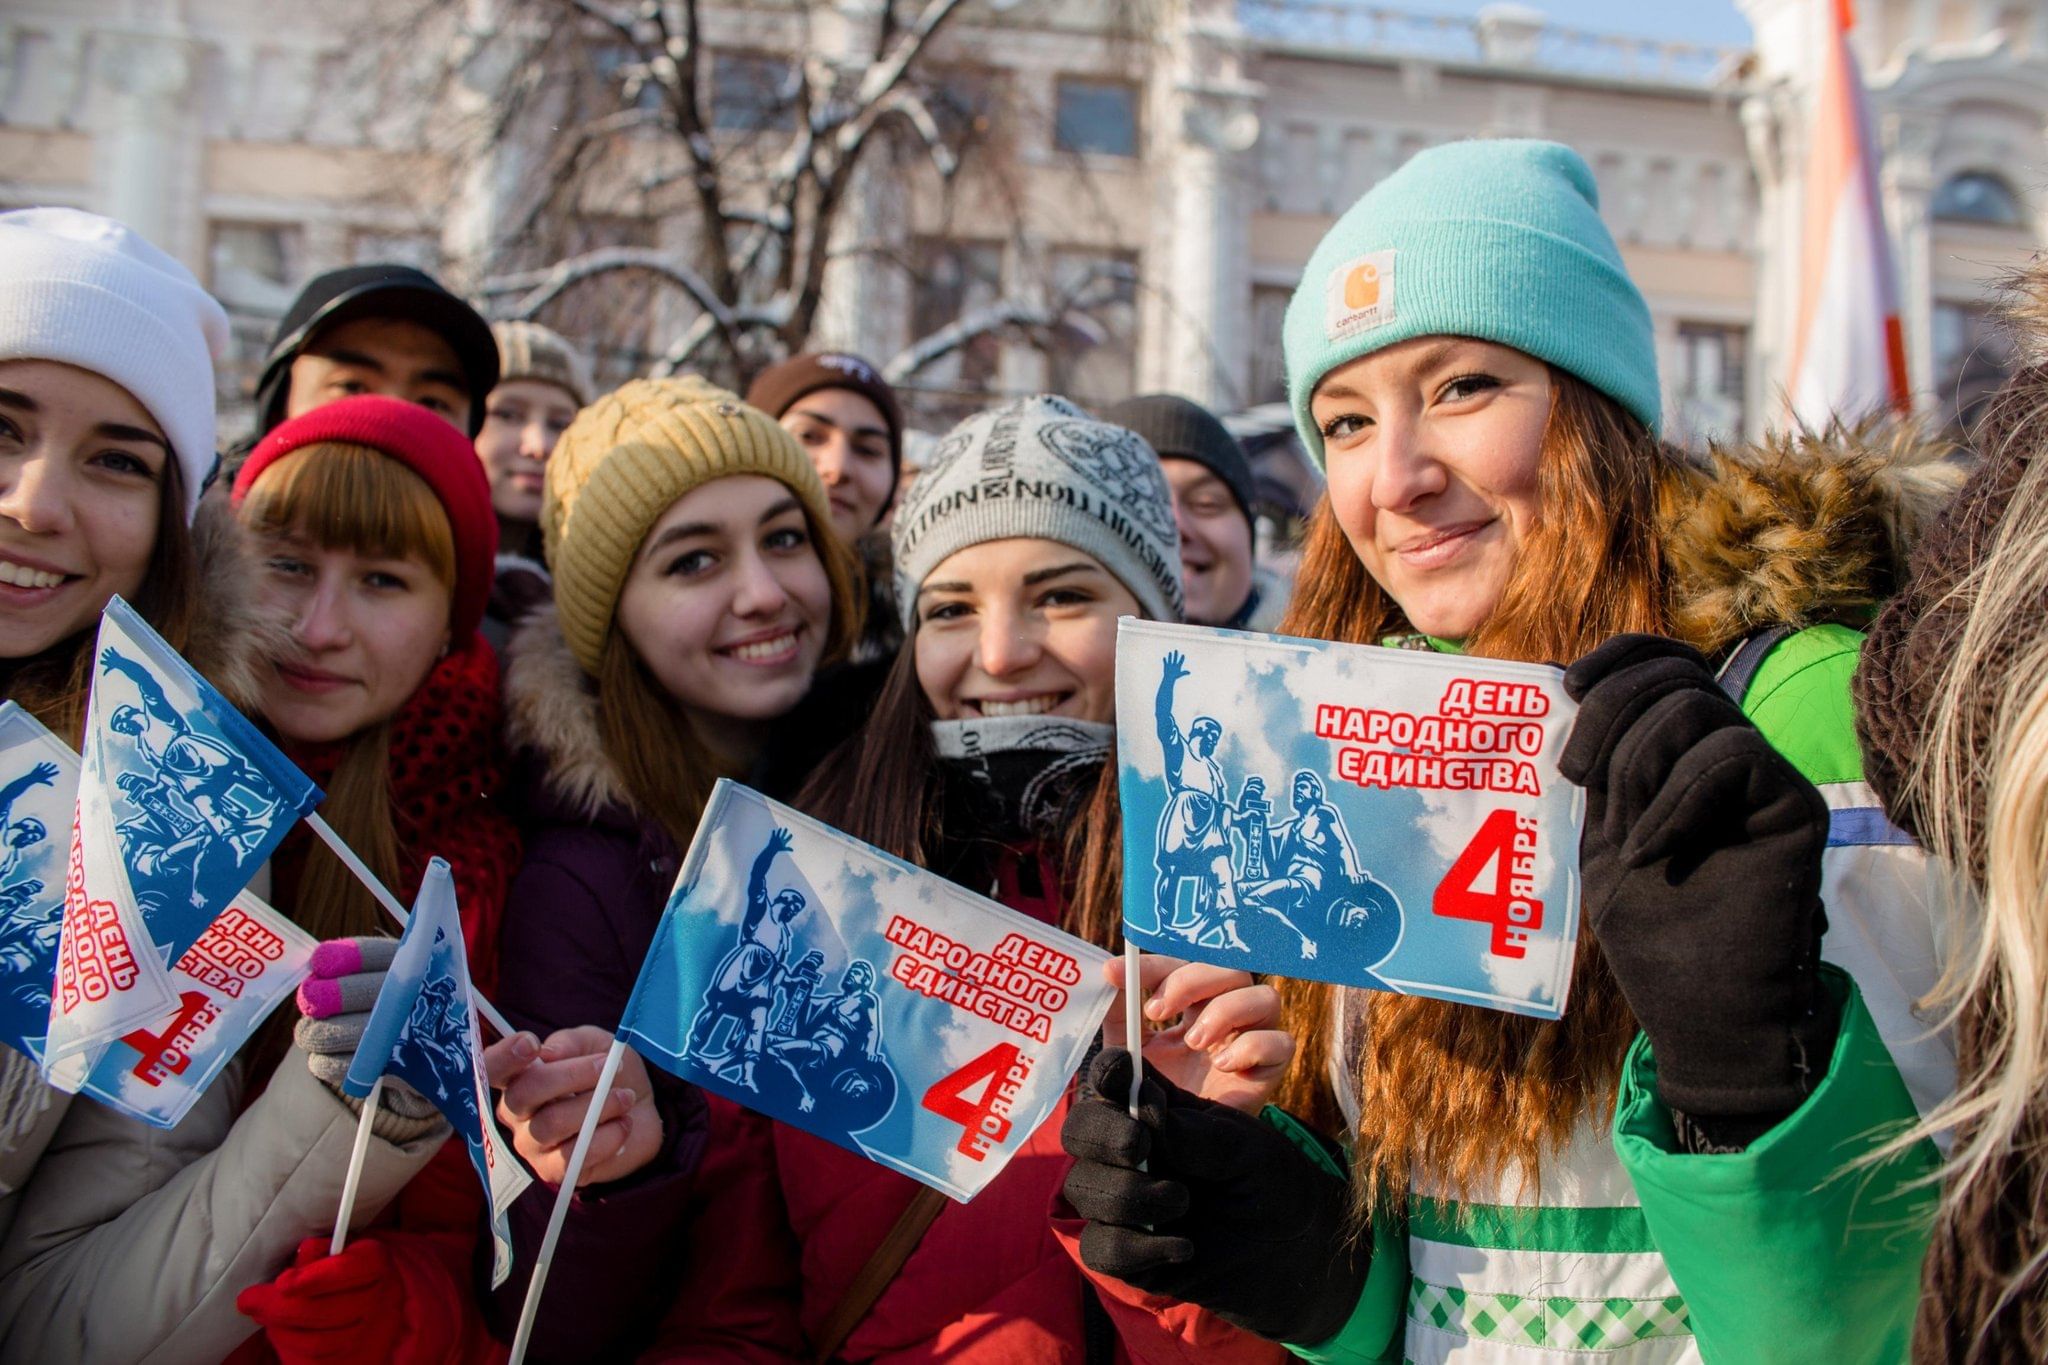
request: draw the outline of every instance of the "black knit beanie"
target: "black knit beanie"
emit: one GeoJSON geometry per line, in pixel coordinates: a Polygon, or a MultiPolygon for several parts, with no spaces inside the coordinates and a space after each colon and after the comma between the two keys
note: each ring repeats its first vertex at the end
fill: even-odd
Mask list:
{"type": "Polygon", "coordinates": [[[1171,394],[1151,394],[1128,399],[1100,413],[1103,420],[1138,433],[1162,458],[1188,459],[1205,467],[1227,486],[1249,523],[1253,519],[1255,487],[1252,469],[1241,445],[1214,414],[1190,400],[1171,394]]]}

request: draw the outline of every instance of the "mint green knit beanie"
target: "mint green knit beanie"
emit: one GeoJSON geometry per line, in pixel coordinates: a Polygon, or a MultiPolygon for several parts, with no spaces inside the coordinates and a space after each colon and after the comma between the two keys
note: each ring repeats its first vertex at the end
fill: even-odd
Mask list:
{"type": "Polygon", "coordinates": [[[1598,193],[1591,170],[1576,152],[1559,143],[1530,140],[1473,140],[1445,144],[1419,153],[1357,201],[1326,234],[1312,255],[1284,316],[1283,339],[1290,401],[1305,449],[1320,469],[1324,443],[1310,415],[1310,397],[1325,375],[1350,361],[1402,341],[1425,335],[1460,335],[1509,346],[1563,369],[1616,400],[1655,433],[1660,427],[1660,394],[1649,311],[1598,212],[1598,193]]]}

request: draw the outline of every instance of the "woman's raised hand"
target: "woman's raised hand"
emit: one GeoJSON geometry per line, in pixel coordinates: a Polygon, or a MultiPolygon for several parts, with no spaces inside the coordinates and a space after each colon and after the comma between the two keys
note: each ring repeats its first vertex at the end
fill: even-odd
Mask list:
{"type": "MultiPolygon", "coordinates": [[[[1295,1052],[1295,1040],[1280,1028],[1279,994],[1243,971],[1145,953],[1139,959],[1140,986],[1146,997],[1146,1019],[1166,1027],[1146,1037],[1143,1047],[1144,1066],[1158,1070],[1183,1091],[1255,1115],[1274,1095],[1295,1052]]],[[[1105,1024],[1105,1045],[1127,1047],[1121,998],[1112,1007],[1105,1024]]],[[[1117,957],[1104,965],[1105,977],[1122,989],[1125,961],[1117,957]]]]}
{"type": "MultiPolygon", "coordinates": [[[[509,1133],[515,1149],[541,1180],[560,1185],[614,1036],[595,1025],[558,1030],[536,1046],[530,1033],[499,1041],[485,1051],[485,1065],[492,1087],[501,1091],[496,1114],[509,1133]]],[[[621,1179],[645,1167],[662,1150],[663,1130],[645,1063],[629,1048],[624,1053],[578,1182],[579,1187],[621,1179]]]]}

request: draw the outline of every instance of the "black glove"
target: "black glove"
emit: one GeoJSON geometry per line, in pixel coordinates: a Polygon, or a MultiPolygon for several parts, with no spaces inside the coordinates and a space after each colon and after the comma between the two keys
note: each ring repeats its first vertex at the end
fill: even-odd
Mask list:
{"type": "Polygon", "coordinates": [[[1240,1327],[1272,1340],[1316,1344],[1335,1336],[1355,1309],[1365,1282],[1371,1239],[1349,1236],[1347,1183],[1320,1168],[1282,1133],[1256,1117],[1190,1094],[1148,1069],[1141,1084],[1139,1119],[1133,1120],[1121,1098],[1128,1095],[1131,1063],[1127,1050],[1106,1048],[1096,1058],[1062,1128],[1062,1142],[1076,1161],[1065,1182],[1065,1197],[1087,1221],[1079,1247],[1088,1268],[1146,1291],[1199,1305],[1240,1327]]]}
{"type": "Polygon", "coordinates": [[[1686,645],[1646,634],[1616,637],[1571,666],[1563,685],[1581,707],[1559,764],[1565,778],[1587,789],[1581,868],[1587,919],[1655,1053],[1661,1099],[1705,1131],[1695,1150],[1739,1146],[1760,1135],[1798,1107],[1827,1066],[1835,1042],[1836,1012],[1818,974],[1820,942],[1827,923],[1819,892],[1829,813],[1818,791],[1771,746],[1719,687],[1702,657],[1686,645]]]}

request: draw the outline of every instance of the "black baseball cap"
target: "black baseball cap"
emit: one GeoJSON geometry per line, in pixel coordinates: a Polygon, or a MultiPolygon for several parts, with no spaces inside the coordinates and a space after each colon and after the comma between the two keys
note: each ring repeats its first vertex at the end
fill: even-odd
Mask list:
{"type": "Polygon", "coordinates": [[[388,263],[346,267],[317,276],[304,287],[280,322],[269,350],[257,390],[258,434],[265,434],[283,421],[291,365],[316,333],[329,326],[366,317],[398,318],[420,323],[445,339],[456,354],[471,393],[469,432],[474,438],[484,421],[484,401],[499,379],[499,349],[486,321],[473,307],[425,273],[413,267],[388,263]]]}

